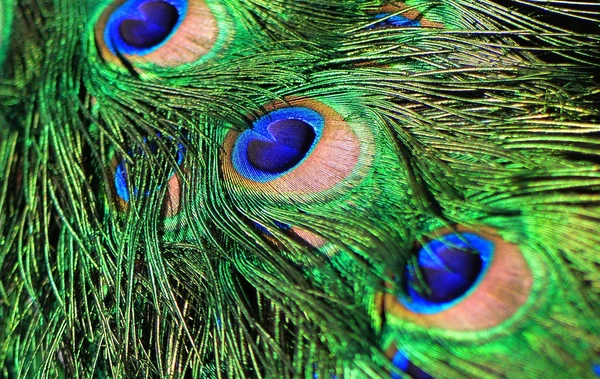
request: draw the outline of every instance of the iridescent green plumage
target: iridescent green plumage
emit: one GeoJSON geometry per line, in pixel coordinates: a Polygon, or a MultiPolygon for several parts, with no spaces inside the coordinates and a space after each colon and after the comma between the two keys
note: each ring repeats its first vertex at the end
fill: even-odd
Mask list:
{"type": "MultiPolygon", "coordinates": [[[[594,364],[600,363],[600,252],[599,87],[592,74],[600,62],[599,6],[593,3],[471,0],[408,1],[394,4],[368,0],[234,1],[186,1],[186,17],[195,17],[192,31],[184,23],[149,51],[127,47],[108,32],[122,1],[0,1],[15,16],[0,18],[0,31],[9,30],[12,37],[0,39],[0,61],[7,50],[0,92],[0,377],[314,377],[385,377],[402,372],[390,361],[397,350],[432,377],[542,377],[549,374],[592,378],[594,364]],[[420,247],[450,232],[467,230],[495,241],[494,266],[480,276],[500,283],[478,282],[440,318],[416,311],[400,299],[408,294],[406,272],[420,247]],[[249,130],[286,108],[297,123],[282,123],[267,144],[249,130]],[[281,151],[300,160],[280,172],[265,163],[268,181],[248,168],[260,157],[278,158],[281,151]],[[288,132],[311,127],[317,134],[299,149],[288,132]],[[246,136],[251,141],[237,164],[236,151],[246,136]],[[308,116],[316,112],[324,123],[316,128],[308,116]]],[[[414,274],[423,282],[426,271],[414,274]]]]}

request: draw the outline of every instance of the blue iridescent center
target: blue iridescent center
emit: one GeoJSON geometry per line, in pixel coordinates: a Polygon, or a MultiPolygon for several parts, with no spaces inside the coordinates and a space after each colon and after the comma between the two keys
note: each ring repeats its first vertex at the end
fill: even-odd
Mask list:
{"type": "Polygon", "coordinates": [[[455,305],[468,295],[482,279],[491,261],[494,250],[494,243],[474,233],[463,233],[461,234],[450,234],[430,242],[420,249],[416,257],[407,264],[403,279],[404,292],[400,297],[400,301],[414,312],[428,314],[438,313],[455,305]]]}
{"type": "Polygon", "coordinates": [[[106,44],[113,54],[117,53],[135,55],[144,55],[152,52],[164,44],[175,32],[182,22],[187,9],[187,0],[129,0],[115,10],[110,16],[105,29],[104,36],[106,44]]]}
{"type": "Polygon", "coordinates": [[[278,178],[292,171],[298,166],[312,153],[322,134],[325,122],[323,116],[312,109],[301,107],[292,107],[277,110],[269,113],[255,122],[252,129],[244,132],[239,136],[233,149],[232,164],[239,173],[248,179],[259,182],[267,182],[278,178]]]}
{"type": "Polygon", "coordinates": [[[383,13],[375,15],[375,19],[380,20],[380,21],[370,27],[370,29],[378,27],[420,27],[421,25],[420,21],[407,18],[401,15],[394,15],[392,16],[388,13],[383,13]]]}

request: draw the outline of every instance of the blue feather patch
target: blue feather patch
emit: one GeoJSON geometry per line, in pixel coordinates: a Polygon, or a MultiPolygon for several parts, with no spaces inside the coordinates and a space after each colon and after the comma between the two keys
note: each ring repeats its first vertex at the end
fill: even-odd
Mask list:
{"type": "MultiPolygon", "coordinates": [[[[407,374],[414,379],[433,379],[433,377],[425,372],[421,369],[412,363],[405,354],[401,351],[397,351],[392,360],[393,365],[407,374]]],[[[397,374],[392,372],[391,377],[393,379],[403,379],[397,374]]]]}
{"type": "Polygon", "coordinates": [[[421,25],[420,21],[407,18],[403,16],[399,15],[394,15],[392,16],[388,13],[382,13],[374,16],[379,21],[375,24],[370,26],[369,29],[380,27],[420,27],[421,25]]]}
{"type": "MultiPolygon", "coordinates": [[[[396,368],[398,368],[404,372],[408,370],[410,362],[409,361],[405,354],[404,355],[401,351],[397,351],[392,360],[392,362],[396,368]]],[[[400,378],[397,374],[392,373],[392,378],[395,379],[400,378]]]]}
{"type": "MultiPolygon", "coordinates": [[[[251,221],[254,227],[259,231],[265,235],[270,237],[274,236],[272,234],[266,227],[259,223],[254,221],[251,221]]],[[[278,228],[283,231],[291,230],[291,226],[287,224],[282,223],[278,221],[273,220],[273,222],[277,228],[278,228]]]]}
{"type": "Polygon", "coordinates": [[[130,199],[128,187],[126,170],[124,161],[122,161],[116,166],[116,171],[114,175],[114,183],[116,190],[117,194],[120,198],[126,202],[129,202],[130,199]]]}

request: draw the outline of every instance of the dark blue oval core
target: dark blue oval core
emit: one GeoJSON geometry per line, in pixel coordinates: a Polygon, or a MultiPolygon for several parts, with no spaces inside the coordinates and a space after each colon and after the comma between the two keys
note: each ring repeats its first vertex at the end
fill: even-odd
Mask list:
{"type": "Polygon", "coordinates": [[[187,0],[129,0],[116,9],[109,18],[104,33],[105,43],[114,55],[118,53],[134,55],[145,55],[157,49],[169,39],[180,25],[187,10],[187,0]]]}
{"type": "Polygon", "coordinates": [[[119,31],[122,38],[127,44],[140,49],[147,49],[155,46],[164,41],[170,35],[178,20],[178,14],[177,10],[173,5],[160,1],[156,1],[140,5],[139,12],[143,16],[140,20],[136,18],[123,20],[119,26],[119,31]]]}
{"type": "Polygon", "coordinates": [[[474,233],[464,233],[460,234],[450,234],[430,242],[419,250],[416,259],[408,263],[405,269],[403,280],[404,294],[400,299],[404,305],[415,312],[428,314],[440,312],[456,304],[480,281],[491,260],[494,248],[494,243],[474,233]]]}
{"type": "Polygon", "coordinates": [[[257,120],[254,124],[252,129],[247,130],[240,134],[235,143],[232,154],[232,163],[234,167],[240,174],[248,179],[259,182],[266,182],[280,177],[292,171],[306,159],[313,151],[321,136],[325,121],[322,115],[312,109],[301,107],[282,108],[271,112],[257,120]]]}

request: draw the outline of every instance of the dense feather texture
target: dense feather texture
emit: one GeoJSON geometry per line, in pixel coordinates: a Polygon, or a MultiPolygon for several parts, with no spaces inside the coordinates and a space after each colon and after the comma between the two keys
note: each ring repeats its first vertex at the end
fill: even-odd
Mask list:
{"type": "Polygon", "coordinates": [[[592,75],[600,62],[600,7],[595,2],[515,0],[411,0],[401,3],[366,0],[268,0],[142,1],[0,0],[0,51],[0,63],[6,50],[0,83],[0,359],[1,377],[194,377],[337,378],[406,376],[421,377],[542,377],[552,372],[569,377],[592,377],[600,356],[600,161],[599,88],[592,75]],[[490,241],[489,262],[468,275],[459,263],[483,256],[478,240],[490,241]],[[450,275],[470,278],[450,295],[434,293],[450,275]],[[412,307],[411,301],[440,302],[443,295],[446,309],[412,307]]]}

